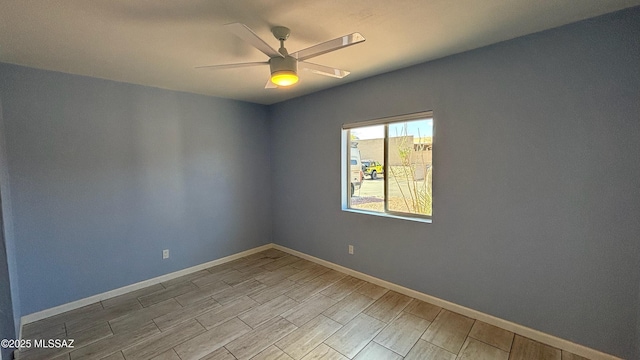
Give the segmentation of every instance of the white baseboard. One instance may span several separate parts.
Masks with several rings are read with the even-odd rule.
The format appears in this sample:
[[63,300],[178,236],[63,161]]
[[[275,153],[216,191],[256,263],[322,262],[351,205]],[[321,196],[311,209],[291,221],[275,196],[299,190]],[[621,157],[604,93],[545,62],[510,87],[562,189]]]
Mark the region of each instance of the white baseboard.
[[623,360],[619,358],[582,345],[577,344],[561,338],[521,325],[472,309],[441,299],[365,274],[348,268],[289,248],[274,244],[274,248],[313,262],[389,289],[397,292],[438,306],[463,315],[504,329],[515,333],[522,336],[587,358],[593,360]]
[[20,338],[22,338],[22,326],[26,324],[117,296],[152,285],[169,280],[256,253],[267,249],[274,248],[333,269],[417,299],[439,306],[443,308],[463,315],[504,329],[539,342],[594,360],[622,360],[622,359],[576,343],[487,314],[392,283],[310,255],[279,245],[271,243],[205,263],[171,273],[116,289],[41,311],[23,316],[20,325]]
[[34,313],[29,314],[21,317],[20,332],[20,338],[22,338],[22,327],[26,324],[82,307],[94,303],[153,285],[162,282],[166,281],[224,263],[262,251],[273,248],[272,243],[261,246],[195,266],[136,283],[95,295],[51,308]]

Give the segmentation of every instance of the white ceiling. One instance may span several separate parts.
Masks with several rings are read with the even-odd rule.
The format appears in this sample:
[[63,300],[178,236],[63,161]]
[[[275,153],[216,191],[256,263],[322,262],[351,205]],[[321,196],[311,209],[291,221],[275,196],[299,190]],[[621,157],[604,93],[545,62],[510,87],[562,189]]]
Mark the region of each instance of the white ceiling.
[[[270,104],[400,68],[640,4],[640,0],[308,0],[181,0],[1,0],[0,5],[0,61],[26,66],[259,103]],[[277,50],[278,43],[269,30],[276,25],[289,27],[293,31],[285,46],[291,52],[353,32],[359,32],[367,39],[364,43],[314,58],[313,62],[352,71],[346,78],[336,79],[303,72],[299,83],[290,88],[264,89],[269,73],[269,66],[218,70],[194,69],[194,66],[267,60],[266,56],[226,31],[222,25],[234,22],[245,23]]]

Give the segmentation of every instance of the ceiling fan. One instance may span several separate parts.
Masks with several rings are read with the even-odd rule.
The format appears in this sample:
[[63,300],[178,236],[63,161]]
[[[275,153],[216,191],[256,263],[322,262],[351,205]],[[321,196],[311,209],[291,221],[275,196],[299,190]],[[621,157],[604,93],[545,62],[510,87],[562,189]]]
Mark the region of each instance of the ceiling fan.
[[289,86],[298,82],[298,66],[317,74],[337,78],[346,77],[350,72],[318,64],[307,62],[308,59],[330,52],[363,42],[365,38],[358,32],[347,35],[289,54],[284,45],[290,34],[290,29],[279,26],[271,28],[274,37],[280,41],[280,48],[276,51],[247,26],[240,23],[225,24],[226,29],[270,57],[268,61],[203,66],[195,67],[199,69],[220,69],[266,65],[270,65],[271,77],[264,88],[273,88]]

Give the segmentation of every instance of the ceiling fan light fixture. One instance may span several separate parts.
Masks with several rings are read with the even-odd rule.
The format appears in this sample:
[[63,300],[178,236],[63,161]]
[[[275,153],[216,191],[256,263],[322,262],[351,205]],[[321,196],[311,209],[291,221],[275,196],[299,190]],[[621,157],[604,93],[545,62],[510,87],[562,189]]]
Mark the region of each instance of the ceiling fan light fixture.
[[271,82],[278,86],[284,87],[293,85],[293,84],[297,83],[299,79],[297,73],[297,60],[289,55],[282,57],[275,57],[270,59],[271,78]]
[[298,82],[299,79],[297,74],[294,71],[288,70],[275,71],[277,72],[272,73],[271,78],[271,82],[279,86],[284,86],[282,87],[290,86]]
[[307,62],[305,60],[363,42],[365,38],[359,33],[354,33],[330,40],[290,54],[285,47],[285,42],[290,34],[290,29],[280,26],[272,27],[273,36],[280,42],[280,47],[277,51],[245,25],[240,23],[232,23],[224,25],[228,30],[269,57],[269,61],[259,62],[251,62],[205,66],[199,66],[195,68],[207,68],[214,69],[235,68],[267,64],[270,66],[270,77],[264,88],[269,89],[292,86],[299,81],[298,72],[298,64],[302,63],[302,68],[316,74],[340,79],[350,74],[349,72],[331,67]]

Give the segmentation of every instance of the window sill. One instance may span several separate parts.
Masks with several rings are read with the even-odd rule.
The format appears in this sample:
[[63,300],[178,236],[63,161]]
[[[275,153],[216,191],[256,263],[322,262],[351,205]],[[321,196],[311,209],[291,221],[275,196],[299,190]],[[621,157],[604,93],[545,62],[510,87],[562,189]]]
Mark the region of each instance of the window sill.
[[392,214],[376,212],[347,208],[342,208],[342,211],[360,214],[377,216],[381,217],[397,219],[410,221],[424,223],[432,223],[432,219],[427,218],[423,218],[403,216]]

